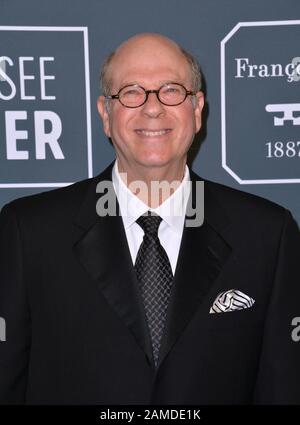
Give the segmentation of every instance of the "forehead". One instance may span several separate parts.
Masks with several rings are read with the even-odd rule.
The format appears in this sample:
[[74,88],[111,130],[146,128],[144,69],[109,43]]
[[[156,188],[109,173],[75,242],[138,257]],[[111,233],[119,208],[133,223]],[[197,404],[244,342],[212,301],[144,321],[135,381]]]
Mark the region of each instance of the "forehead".
[[145,40],[137,40],[121,47],[116,53],[112,60],[108,70],[110,79],[112,83],[113,88],[117,89],[126,84],[135,83],[154,86],[170,81],[179,82],[185,84],[189,84],[191,79],[191,73],[189,65],[186,59],[176,44],[159,40],[147,39]]

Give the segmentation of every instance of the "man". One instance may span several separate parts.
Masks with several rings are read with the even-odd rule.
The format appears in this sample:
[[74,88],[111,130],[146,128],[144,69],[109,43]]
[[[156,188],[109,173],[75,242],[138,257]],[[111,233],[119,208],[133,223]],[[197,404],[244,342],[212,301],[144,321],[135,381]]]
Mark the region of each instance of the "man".
[[[287,210],[266,200],[210,182],[204,181],[204,222],[187,226],[186,213],[190,205],[199,210],[197,185],[201,179],[186,166],[187,153],[195,135],[201,126],[201,112],[204,100],[200,87],[200,75],[192,57],[172,41],[158,34],[140,34],[126,41],[105,62],[102,74],[104,93],[97,102],[106,134],[114,144],[117,160],[98,176],[65,188],[17,200],[2,208],[0,224],[0,316],[6,320],[6,341],[0,344],[0,399],[2,403],[109,404],[291,404],[300,402],[300,345],[292,335],[292,320],[300,314],[299,258],[300,238],[296,224]],[[101,199],[108,194],[101,189],[107,182],[111,183],[118,213],[105,215]],[[169,191],[152,191],[152,182],[169,182]]]

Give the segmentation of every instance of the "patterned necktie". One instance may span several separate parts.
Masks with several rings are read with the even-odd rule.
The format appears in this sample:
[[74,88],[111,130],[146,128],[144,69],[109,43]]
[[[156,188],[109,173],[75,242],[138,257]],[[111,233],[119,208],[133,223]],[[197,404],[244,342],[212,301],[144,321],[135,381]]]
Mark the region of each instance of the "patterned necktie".
[[144,231],[144,236],[138,252],[134,268],[136,272],[141,292],[148,324],[152,341],[153,353],[155,364],[157,366],[160,344],[164,326],[173,277],[171,266],[166,252],[162,246],[158,237],[158,229],[162,219],[159,215],[149,215],[149,212],[141,216],[136,221]]

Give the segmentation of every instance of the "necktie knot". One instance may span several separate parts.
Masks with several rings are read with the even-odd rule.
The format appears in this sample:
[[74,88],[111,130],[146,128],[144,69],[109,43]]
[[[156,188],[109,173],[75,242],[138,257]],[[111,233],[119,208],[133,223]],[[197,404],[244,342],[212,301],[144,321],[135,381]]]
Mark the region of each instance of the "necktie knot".
[[136,221],[138,223],[145,233],[145,235],[149,235],[156,236],[158,235],[158,229],[160,224],[162,220],[162,218],[156,214],[152,212],[151,215],[148,210],[148,212],[138,218]]

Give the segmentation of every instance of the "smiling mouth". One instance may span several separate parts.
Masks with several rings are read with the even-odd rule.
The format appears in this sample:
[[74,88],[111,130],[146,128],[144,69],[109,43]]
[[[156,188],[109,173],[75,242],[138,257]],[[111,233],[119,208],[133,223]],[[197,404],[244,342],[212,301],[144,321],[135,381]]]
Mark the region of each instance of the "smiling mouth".
[[140,135],[142,135],[148,137],[153,137],[162,136],[167,134],[172,131],[171,130],[171,129],[153,130],[141,129],[136,129],[135,132]]

